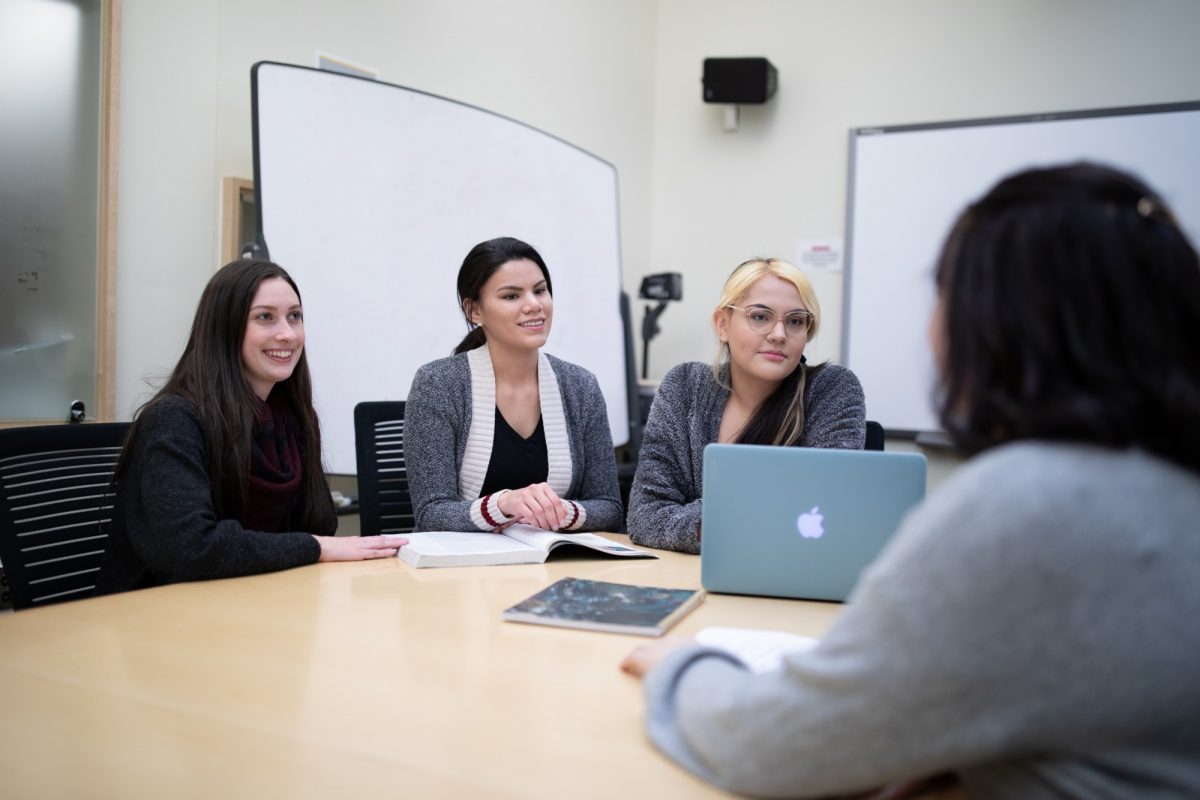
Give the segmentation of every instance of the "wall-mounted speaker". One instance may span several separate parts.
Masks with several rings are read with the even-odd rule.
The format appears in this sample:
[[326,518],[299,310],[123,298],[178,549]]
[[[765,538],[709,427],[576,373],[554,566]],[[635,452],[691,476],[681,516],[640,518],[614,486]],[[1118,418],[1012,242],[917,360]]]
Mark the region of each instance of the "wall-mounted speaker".
[[736,58],[706,58],[703,63],[703,100],[708,103],[731,104],[761,104],[767,102],[776,92],[778,81],[777,69],[765,57],[740,57]]

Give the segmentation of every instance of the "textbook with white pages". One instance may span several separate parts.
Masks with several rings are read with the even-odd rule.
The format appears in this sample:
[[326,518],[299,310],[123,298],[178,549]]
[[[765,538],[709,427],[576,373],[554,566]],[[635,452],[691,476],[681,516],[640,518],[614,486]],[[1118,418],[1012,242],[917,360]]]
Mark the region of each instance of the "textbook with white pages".
[[529,525],[513,524],[500,533],[478,532],[430,531],[399,534],[410,541],[398,550],[397,557],[414,568],[477,566],[544,563],[552,551],[562,547],[579,546],[602,555],[629,558],[658,558],[651,553],[619,543],[591,533],[562,533],[543,530]]

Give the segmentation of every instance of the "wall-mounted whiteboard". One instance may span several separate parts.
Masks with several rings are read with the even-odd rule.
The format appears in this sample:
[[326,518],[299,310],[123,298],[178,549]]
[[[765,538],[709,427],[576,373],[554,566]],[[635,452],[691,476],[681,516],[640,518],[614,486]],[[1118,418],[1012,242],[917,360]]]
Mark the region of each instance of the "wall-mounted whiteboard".
[[865,389],[868,418],[880,421],[889,432],[910,433],[939,429],[930,401],[935,374],[926,338],[927,322],[934,303],[932,271],[942,243],[958,213],[1003,177],[1025,168],[1086,160],[1108,164],[1136,174],[1156,188],[1175,213],[1193,243],[1200,242],[1200,102],[891,127],[851,129],[846,245],[846,290],[844,296],[843,362],[858,374]]
[[508,118],[464,104],[395,85],[284,64],[261,62],[252,69],[255,183],[262,236],[271,258],[291,272],[300,287],[306,314],[307,350],[324,437],[326,467],[335,474],[356,472],[352,407],[360,401],[406,399],[413,374],[421,364],[449,354],[467,330],[456,301],[456,275],[465,255],[478,241],[512,235],[535,246],[548,264],[554,287],[554,320],[546,351],[595,372],[606,400],[614,442],[622,445],[629,437],[625,327],[620,310],[621,277],[617,177],[613,165],[555,137]]

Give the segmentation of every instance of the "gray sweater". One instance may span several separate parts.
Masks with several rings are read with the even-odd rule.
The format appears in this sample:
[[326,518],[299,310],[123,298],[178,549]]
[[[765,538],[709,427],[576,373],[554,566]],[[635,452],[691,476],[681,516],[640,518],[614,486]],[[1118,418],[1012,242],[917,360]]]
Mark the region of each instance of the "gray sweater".
[[[220,519],[214,511],[212,478],[208,471],[207,445],[201,422],[193,404],[180,396],[165,396],[144,411],[128,465],[117,486],[111,527],[95,593],[105,594],[175,582],[243,576],[290,568],[319,561],[320,545],[308,532],[264,532],[245,529],[237,519]],[[338,526],[331,500],[326,519],[312,534],[332,535]]]
[[[478,497],[490,460],[494,426],[495,388],[487,346],[422,365],[414,377],[405,408],[405,456],[417,530],[471,531],[492,529],[486,519],[504,519],[492,497],[483,514],[484,498]],[[574,501],[582,510],[571,530],[619,530],[623,512],[604,397],[594,376],[583,368],[542,353],[539,360],[539,391],[550,472],[546,481],[562,499]]]
[[1024,443],[998,448],[963,467],[905,521],[896,537],[860,582],[845,611],[815,650],[787,657],[783,670],[754,676],[730,658],[697,646],[676,652],[650,673],[645,684],[649,733],[659,747],[707,781],[752,795],[813,797],[861,790],[893,781],[955,770],[973,799],[1200,798],[1200,542],[1200,475],[1141,453],[1062,444]]
[[[700,362],[686,362],[671,369],[663,379],[655,397],[647,423],[629,503],[627,526],[633,542],[651,547],[699,554],[701,544],[697,534],[701,518],[703,448],[717,441],[720,423],[730,393],[714,379],[711,366]],[[805,390],[805,426],[798,446],[862,450],[865,438],[865,408],[862,388],[855,374],[843,367],[827,363],[809,377]]]

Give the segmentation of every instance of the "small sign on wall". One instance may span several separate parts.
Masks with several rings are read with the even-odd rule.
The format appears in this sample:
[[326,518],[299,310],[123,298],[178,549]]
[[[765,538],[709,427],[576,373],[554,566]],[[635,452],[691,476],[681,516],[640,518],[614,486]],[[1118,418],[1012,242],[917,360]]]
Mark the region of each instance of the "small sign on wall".
[[795,265],[802,270],[816,272],[840,272],[842,267],[843,239],[803,240],[798,240],[797,244]]

